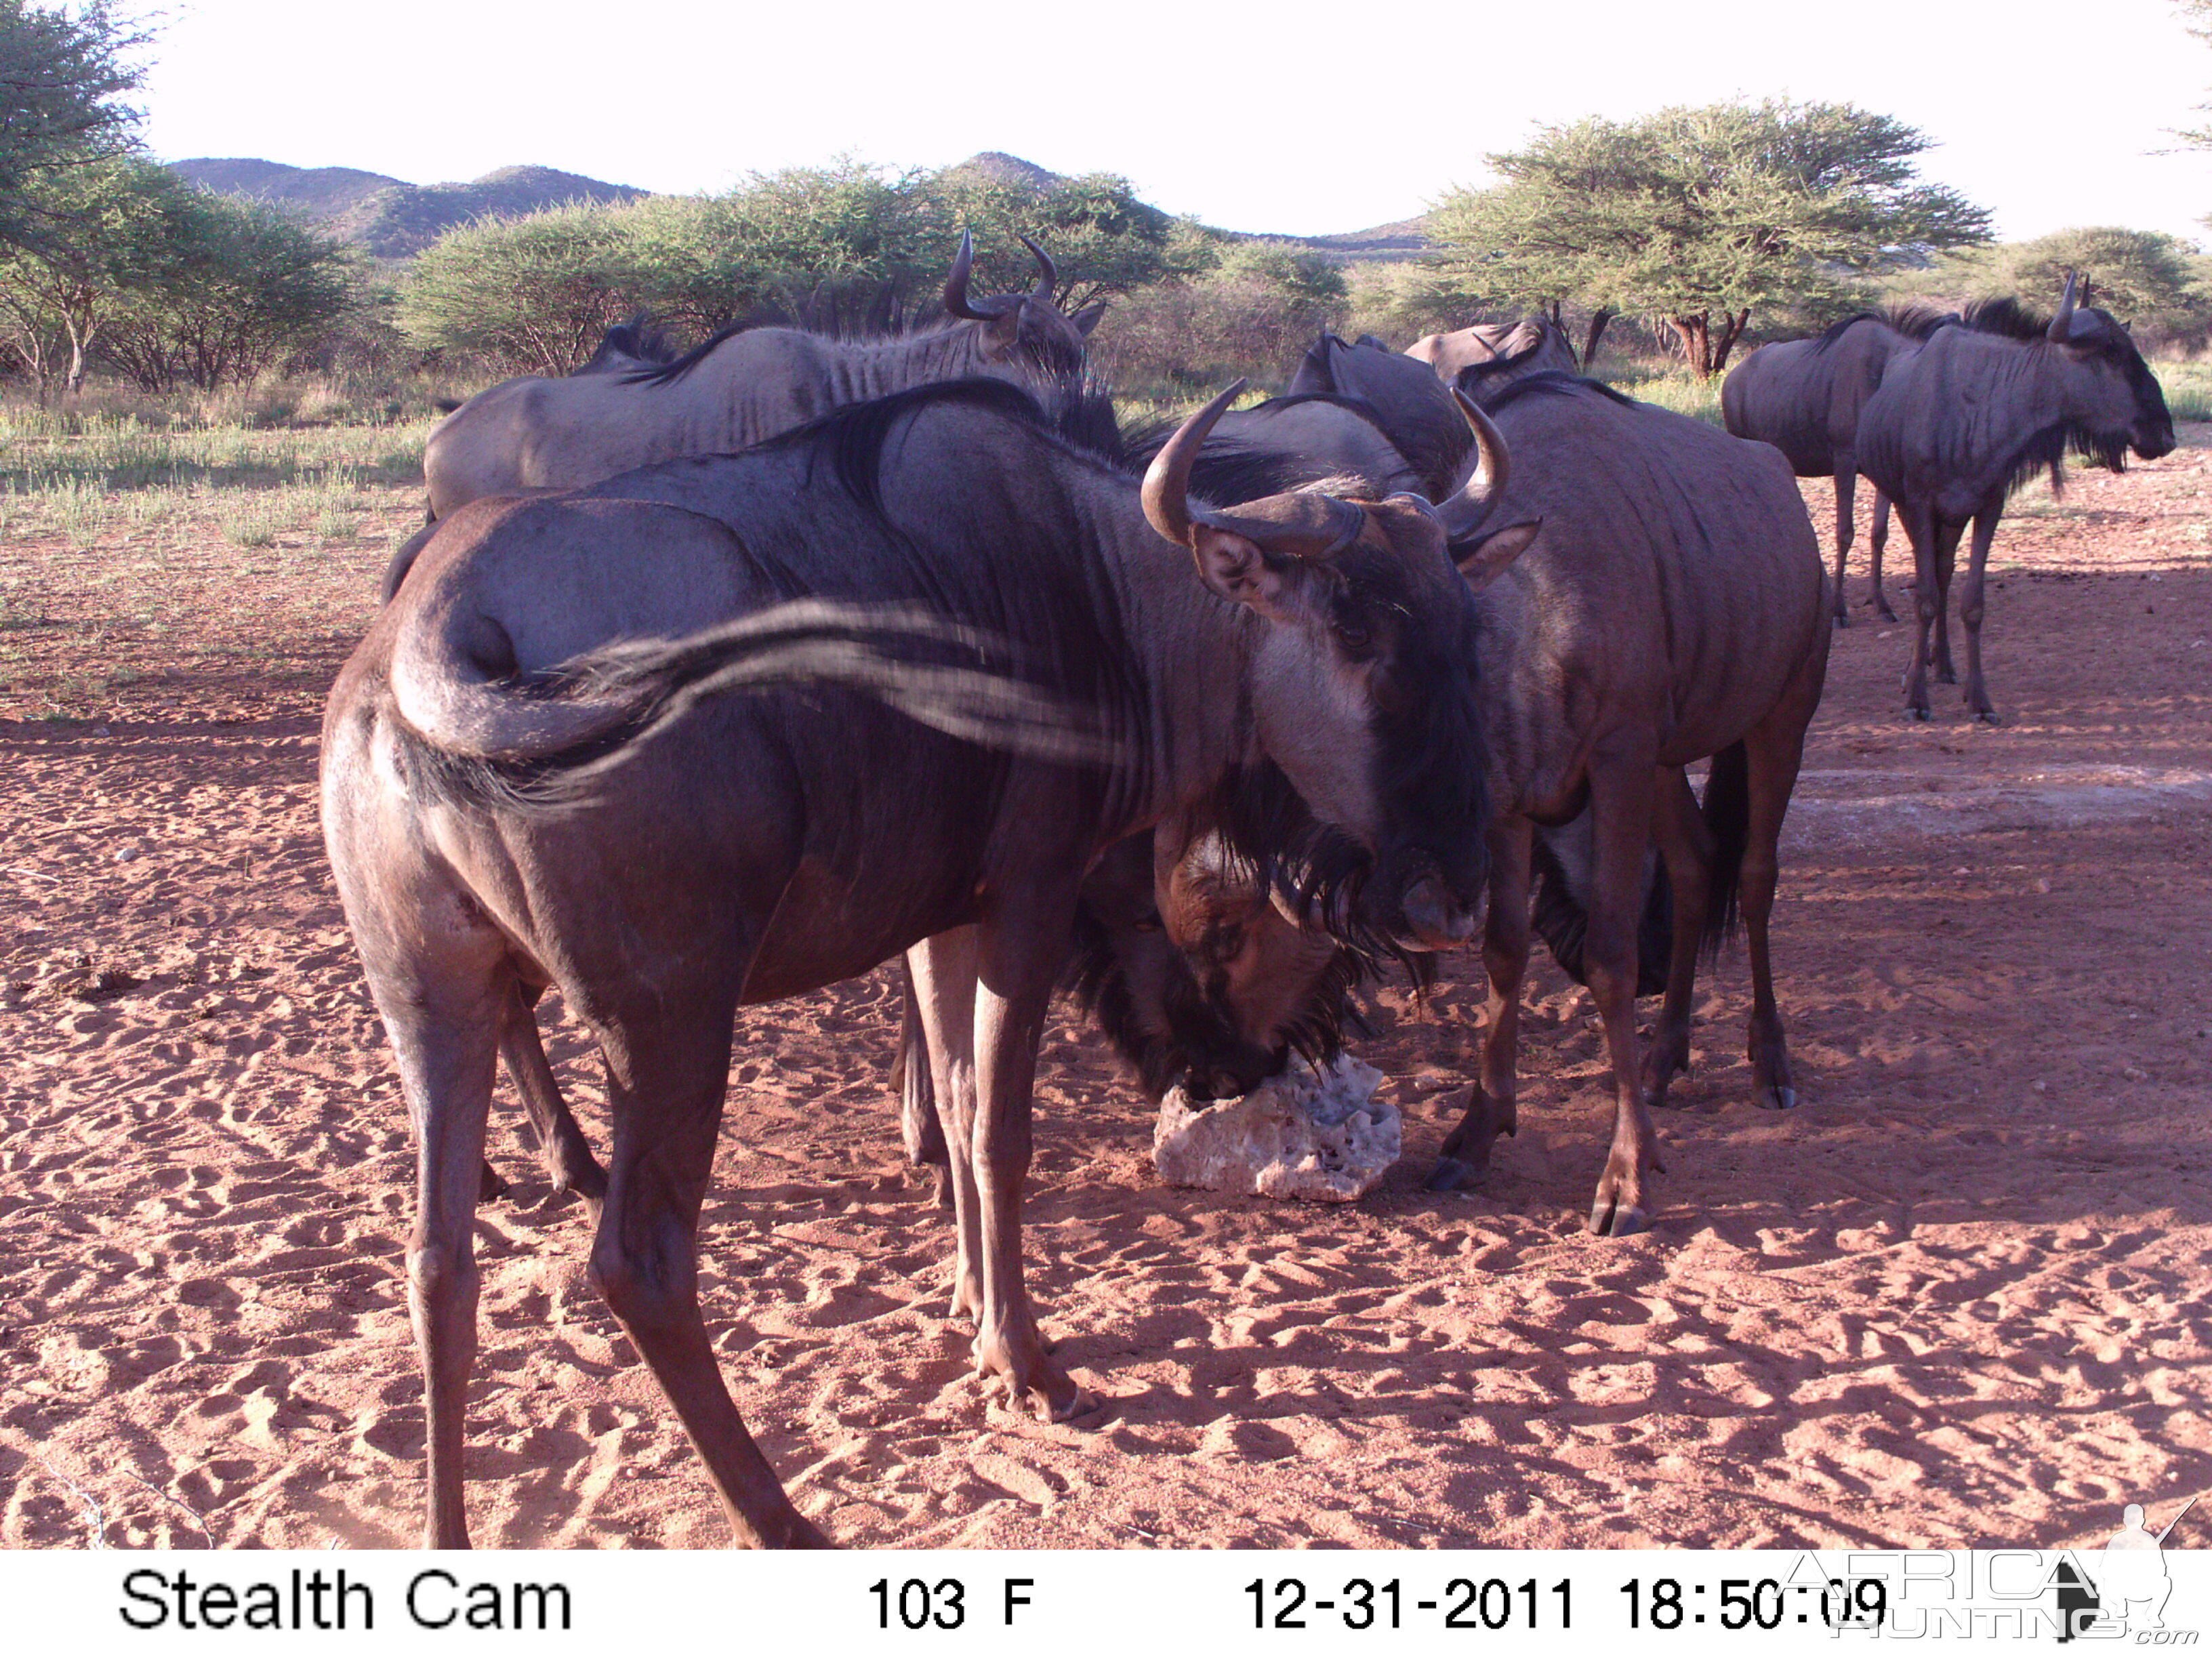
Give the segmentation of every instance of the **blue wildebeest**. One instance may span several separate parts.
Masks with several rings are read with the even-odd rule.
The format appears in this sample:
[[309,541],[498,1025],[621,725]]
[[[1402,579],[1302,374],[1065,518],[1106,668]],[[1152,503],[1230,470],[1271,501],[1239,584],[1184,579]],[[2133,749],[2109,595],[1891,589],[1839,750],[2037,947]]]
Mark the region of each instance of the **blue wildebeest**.
[[433,521],[482,496],[586,485],[643,465],[682,456],[733,452],[843,406],[932,382],[986,375],[1048,392],[1080,380],[1088,334],[1102,313],[1097,306],[1067,317],[1053,302],[1058,273],[1042,250],[1029,243],[1042,273],[1035,291],[977,300],[969,295],[973,244],[964,234],[945,289],[945,321],[915,331],[845,340],[793,328],[741,326],[724,331],[686,355],[666,362],[640,362],[629,372],[511,379],[469,399],[431,431],[423,459],[429,514]]
[[2057,314],[2039,319],[2009,297],[1970,307],[1960,323],[1937,328],[1924,343],[1893,359],[1862,416],[1858,441],[1859,468],[1894,501],[1915,550],[1917,639],[1905,686],[1908,714],[1919,720],[1930,714],[1926,678],[1931,659],[1942,683],[1956,683],[1948,636],[1948,602],[1958,543],[1971,521],[1973,535],[1960,609],[1967,639],[1966,704],[1978,720],[1996,721],[1979,653],[1985,565],[1996,528],[2011,490],[2046,470],[2057,491],[2068,450],[2114,471],[2124,471],[2129,448],[2148,460],[2174,448],[2173,425],[2159,386],[2124,327],[2101,309],[2077,302],[2075,277],[2069,274]]
[[[1856,445],[1860,416],[1892,358],[1925,337],[1946,319],[1931,313],[1900,312],[1887,317],[1864,312],[1842,319],[1814,338],[1771,343],[1753,351],[1724,380],[1721,395],[1727,430],[1737,436],[1770,443],[1781,451],[1799,477],[1832,477],[1835,493],[1834,617],[1838,627],[1849,623],[1844,586],[1846,559],[1855,531],[1853,502],[1858,468]],[[1876,491],[1869,544],[1872,603],[1887,621],[1897,619],[1883,589],[1881,568],[1889,527],[1890,499]]]
[[[733,1010],[847,977],[919,944],[918,998],[951,1138],[958,1242],[954,1308],[975,1315],[977,1368],[1054,1415],[1079,1409],[1081,1392],[1044,1349],[1022,1278],[1020,1218],[1036,1046],[1086,866],[1145,824],[1205,804],[1232,834],[1273,836],[1274,805],[1245,799],[1255,771],[1272,766],[1313,815],[1295,839],[1297,868],[1322,872],[1309,908],[1355,939],[1441,949],[1471,934],[1485,855],[1473,606],[1454,563],[1488,572],[1512,550],[1481,533],[1490,501],[1351,502],[1302,493],[1213,511],[1187,498],[1194,450],[1232,392],[1193,418],[1138,482],[1058,439],[1017,389],[965,381],[860,405],[744,453],[672,462],[574,492],[472,503],[441,526],[337,682],[324,725],[323,808],[333,868],[417,1129],[419,1209],[409,1252],[411,1306],[428,1386],[428,1542],[466,1542],[460,1459],[477,1288],[471,1229],[495,1059],[540,989],[555,984],[597,1039],[607,1074],[613,1145],[591,1261],[594,1279],[684,1422],[741,1538],[763,1544],[821,1544],[750,1439],[720,1377],[696,1304],[696,1234],[725,1095]],[[854,605],[925,645],[975,647],[1019,670],[1025,702],[972,666],[872,653]],[[1079,712],[1114,758],[1075,744],[1029,704]]]

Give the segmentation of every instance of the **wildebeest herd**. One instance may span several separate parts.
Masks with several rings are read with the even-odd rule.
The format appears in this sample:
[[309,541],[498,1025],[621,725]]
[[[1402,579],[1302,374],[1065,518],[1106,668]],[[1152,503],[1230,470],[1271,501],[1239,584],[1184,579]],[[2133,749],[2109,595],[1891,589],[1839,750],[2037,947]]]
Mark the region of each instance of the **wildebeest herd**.
[[[1982,568],[2007,490],[2074,449],[2110,466],[2173,445],[2163,399],[2122,327],[2069,289],[2048,321],[2006,301],[1953,318],[1860,319],[1749,358],[1727,388],[1729,434],[1583,380],[1559,331],[1540,320],[1431,337],[1409,355],[1325,337],[1297,367],[1285,396],[1238,411],[1231,386],[1171,432],[1127,430],[1084,372],[1092,313],[1063,315],[1046,254],[1033,292],[976,299],[963,242],[934,326],[860,339],[762,326],[672,358],[625,329],[578,375],[495,386],[440,425],[425,459],[433,521],[392,562],[383,611],[331,694],[322,746],[324,823],[341,896],[396,1055],[419,1147],[410,1301],[427,1385],[428,1543],[465,1544],[462,1420],[477,1323],[472,1235],[495,1077],[502,1061],[537,1128],[549,1176],[593,1211],[592,1277],[679,1415],[741,1539],[772,1546],[828,1542],[790,1503],[726,1389],[697,1303],[696,1232],[725,1098],[735,1009],[841,981],[904,953],[906,1024],[893,1073],[910,1153],[940,1166],[955,1231],[952,1315],[973,1318],[977,1370],[1054,1418],[1084,1411],[1085,1395],[1046,1347],[1024,1285],[1020,1222],[1038,1041],[1055,988],[1076,993],[1152,1094],[1242,1095],[1299,1053],[1326,1062],[1358,1024],[1353,987],[1395,963],[1421,980],[1479,931],[1492,993],[1480,1073],[1431,1184],[1474,1182],[1515,1121],[1516,1012],[1533,933],[1589,988],[1605,1030],[1615,1118],[1589,1223],[1608,1235],[1648,1226],[1660,1159],[1651,1113],[1687,1060],[1693,974],[1741,918],[1753,969],[1747,1048],[1761,1104],[1796,1102],[1768,948],[1780,832],[1841,611],[1791,472],[1835,475],[1843,506],[1861,469],[1896,503],[1917,550],[1911,711],[1925,717],[1927,663],[1950,678],[1942,610],[1962,526],[1976,529],[1965,590],[1970,708],[1988,715],[1978,654]],[[612,1142],[603,1168],[560,1095],[532,1008],[554,987],[597,1042],[605,1070]],[[1650,1040],[1638,1039],[1636,997],[1664,992]]]

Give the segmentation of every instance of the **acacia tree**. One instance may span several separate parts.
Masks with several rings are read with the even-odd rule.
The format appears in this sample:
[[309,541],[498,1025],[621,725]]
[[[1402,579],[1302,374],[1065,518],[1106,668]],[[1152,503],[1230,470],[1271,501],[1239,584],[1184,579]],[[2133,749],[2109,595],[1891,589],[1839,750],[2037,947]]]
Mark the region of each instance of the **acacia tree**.
[[31,210],[42,224],[69,227],[67,236],[41,237],[0,252],[0,327],[11,350],[36,379],[42,404],[57,380],[70,395],[81,391],[90,355],[111,325],[134,301],[175,278],[189,258],[196,192],[175,175],[137,156],[126,155],[93,164],[55,169],[27,194]]
[[2088,282],[2087,299],[2125,322],[2141,345],[2149,347],[2202,341],[2212,319],[2212,295],[2204,291],[2204,260],[2182,239],[2161,233],[2118,227],[2082,227],[2060,230],[2028,242],[1996,245],[1954,256],[1925,273],[1917,273],[1909,289],[1954,303],[2000,295],[2016,295],[2047,304],[2057,299],[2068,275],[2078,271]]
[[1850,298],[1854,278],[1907,256],[1986,240],[1989,216],[1947,187],[1918,182],[1913,162],[1933,142],[1900,122],[1846,105],[1737,101],[1697,108],[1674,107],[1624,123],[1600,118],[1544,129],[1526,149],[1488,157],[1502,182],[1486,191],[1455,191],[1435,204],[1430,223],[1441,272],[1477,302],[1546,311],[1558,319],[1571,302],[1591,316],[1585,360],[1610,317],[1624,313],[1653,317],[1701,378],[1718,374],[1755,311],[1786,303],[1836,306]]
[[103,352],[147,391],[166,392],[182,381],[208,391],[227,384],[247,384],[290,354],[315,343],[347,313],[355,298],[354,259],[339,244],[267,204],[194,191],[179,224],[171,261],[159,278],[127,294],[108,331]]
[[48,246],[72,234],[68,222],[52,218],[53,175],[112,161],[133,147],[137,113],[118,100],[140,83],[143,70],[126,60],[148,38],[116,17],[103,0],[70,10],[34,7],[21,0],[0,0],[0,245]]
[[565,374],[586,359],[605,330],[636,307],[622,241],[622,209],[572,204],[512,221],[481,219],[449,231],[415,258],[399,301],[399,325],[420,349],[463,352],[510,374]]

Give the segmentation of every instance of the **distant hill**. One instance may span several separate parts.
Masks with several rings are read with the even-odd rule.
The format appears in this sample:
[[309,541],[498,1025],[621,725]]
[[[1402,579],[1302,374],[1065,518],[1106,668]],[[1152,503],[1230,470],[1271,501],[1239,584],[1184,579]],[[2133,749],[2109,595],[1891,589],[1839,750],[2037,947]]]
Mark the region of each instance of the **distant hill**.
[[419,252],[452,227],[480,216],[517,217],[574,200],[611,202],[631,200],[648,192],[547,167],[527,166],[502,167],[470,182],[418,185],[362,170],[339,167],[306,169],[252,158],[196,158],[171,164],[173,170],[204,189],[252,197],[295,209],[379,258],[402,258]]
[[[517,217],[574,200],[618,203],[648,192],[547,167],[523,166],[501,168],[471,182],[418,185],[374,173],[343,167],[301,168],[255,158],[197,158],[172,163],[173,169],[204,189],[256,198],[295,209],[380,258],[404,258],[419,252],[453,226],[479,216]],[[1223,231],[1237,240],[1269,240],[1321,251],[1349,263],[1401,261],[1416,258],[1429,247],[1421,218],[1318,237]],[[1008,184],[1048,189],[1064,177],[1006,152],[985,151],[967,159],[951,171],[971,171]]]

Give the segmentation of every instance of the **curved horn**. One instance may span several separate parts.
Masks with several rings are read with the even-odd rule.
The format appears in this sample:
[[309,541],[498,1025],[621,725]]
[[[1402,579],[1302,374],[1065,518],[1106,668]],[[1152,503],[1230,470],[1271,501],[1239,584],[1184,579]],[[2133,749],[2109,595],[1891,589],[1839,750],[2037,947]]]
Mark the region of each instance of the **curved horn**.
[[2069,270],[2059,309],[2050,325],[2047,334],[2048,340],[2063,343],[2069,338],[2076,303],[2077,273]]
[[1189,549],[1194,545],[1194,520],[1186,498],[1190,474],[1201,445],[1219,416],[1242,394],[1249,382],[1242,377],[1182,423],[1157,454],[1148,469],[1142,485],[1142,503],[1148,521],[1162,537]]
[[1042,303],[1052,304],[1057,284],[1057,272],[1053,261],[1038,244],[1024,234],[1018,238],[1034,256],[1041,269],[1040,283],[1032,297]]
[[993,320],[998,313],[977,309],[969,299],[968,290],[973,260],[972,233],[963,229],[961,245],[950,272],[944,293],[944,303],[948,314],[969,320]]
[[1503,435],[1483,410],[1455,385],[1451,387],[1452,395],[1472,428],[1480,463],[1462,490],[1437,505],[1437,515],[1446,533],[1448,543],[1455,544],[1474,536],[1502,498],[1510,476],[1510,450]]

